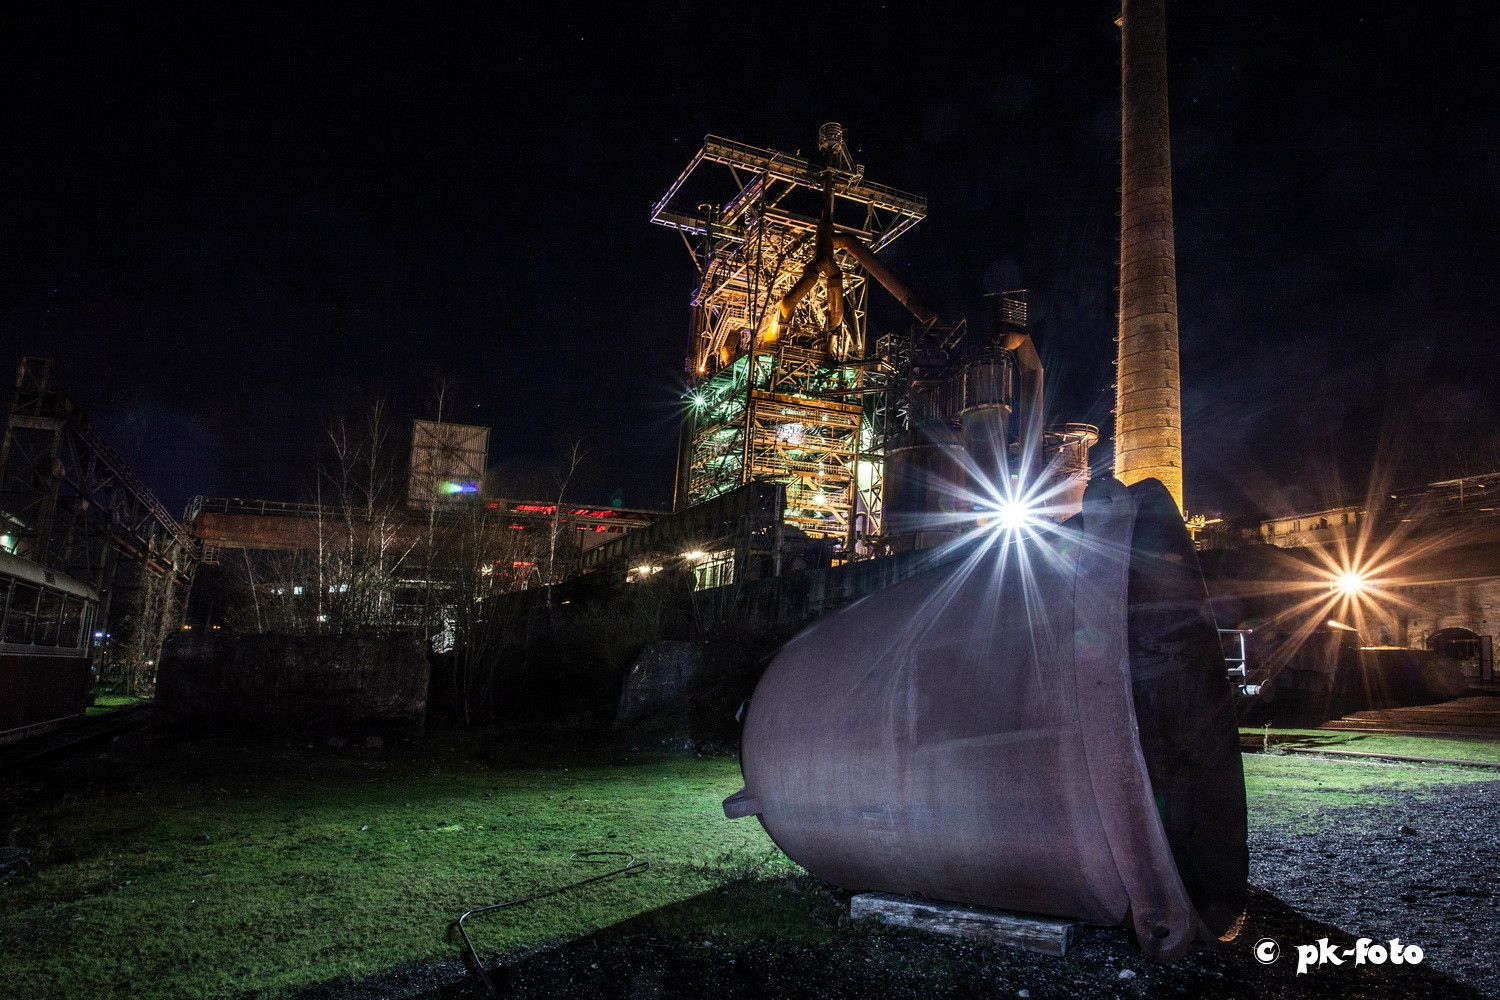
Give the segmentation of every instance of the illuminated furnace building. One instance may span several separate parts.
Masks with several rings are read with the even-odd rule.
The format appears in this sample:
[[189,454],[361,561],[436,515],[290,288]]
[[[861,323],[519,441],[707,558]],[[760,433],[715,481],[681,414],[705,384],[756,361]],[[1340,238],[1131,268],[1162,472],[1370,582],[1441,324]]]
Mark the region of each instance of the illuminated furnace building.
[[[874,255],[926,217],[925,199],[868,180],[849,155],[840,125],[830,122],[818,131],[821,162],[710,136],[653,210],[652,221],[681,231],[697,265],[688,366],[688,405],[679,454],[677,505],[679,512],[752,481],[785,485],[787,525],[836,545],[836,561],[929,546],[951,539],[986,513],[984,497],[998,497],[996,484],[1048,494],[1047,516],[1063,517],[1077,509],[1097,429],[1082,423],[1043,428],[1042,365],[1027,330],[1024,292],[993,296],[982,329],[971,331],[964,319],[950,325],[921,303]],[[873,278],[915,317],[909,330],[869,340],[866,298]]]
[[682,510],[749,481],[778,481],[786,486],[787,524],[854,550],[878,533],[882,499],[884,399],[876,393],[885,383],[868,369],[866,334],[867,267],[874,251],[887,246],[926,216],[926,200],[865,179],[863,167],[853,163],[837,124],[819,130],[820,162],[711,136],[653,210],[651,221],[680,230],[688,243],[699,275],[692,297],[692,338],[688,358],[691,411],[685,424],[678,471],[677,506]]

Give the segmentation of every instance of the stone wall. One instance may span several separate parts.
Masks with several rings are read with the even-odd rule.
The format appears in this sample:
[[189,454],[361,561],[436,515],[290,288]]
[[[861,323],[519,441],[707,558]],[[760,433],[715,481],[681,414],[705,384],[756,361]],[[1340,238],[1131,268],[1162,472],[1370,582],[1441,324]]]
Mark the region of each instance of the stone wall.
[[634,661],[623,682],[614,725],[616,729],[632,728],[645,724],[680,726],[684,723],[690,685],[702,664],[703,644],[699,642],[675,640],[661,640],[648,644]]
[[1421,646],[1431,634],[1445,628],[1466,628],[1482,636],[1500,634],[1500,576],[1400,588],[1399,595],[1414,607],[1403,608],[1399,616],[1401,634],[1396,640],[1406,645]]
[[429,668],[422,641],[406,637],[355,638],[314,636],[196,634],[176,636],[165,645],[159,666],[156,705],[157,718],[170,724],[201,726],[237,726],[326,729],[331,731],[421,729],[425,721]]

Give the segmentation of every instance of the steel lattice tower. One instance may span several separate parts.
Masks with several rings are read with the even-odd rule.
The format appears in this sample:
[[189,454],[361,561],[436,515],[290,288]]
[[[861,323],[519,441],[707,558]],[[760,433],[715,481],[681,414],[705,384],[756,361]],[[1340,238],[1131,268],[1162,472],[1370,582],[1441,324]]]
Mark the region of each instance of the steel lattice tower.
[[819,130],[820,161],[711,136],[656,205],[650,220],[683,233],[699,275],[692,296],[692,332],[686,367],[689,386],[676,500],[680,510],[750,481],[785,483],[787,492],[787,523],[817,537],[839,540],[847,556],[879,532],[884,470],[883,385],[867,360],[866,317],[867,276],[852,254],[882,249],[926,216],[926,200],[865,179],[864,168],[853,163],[836,123]]

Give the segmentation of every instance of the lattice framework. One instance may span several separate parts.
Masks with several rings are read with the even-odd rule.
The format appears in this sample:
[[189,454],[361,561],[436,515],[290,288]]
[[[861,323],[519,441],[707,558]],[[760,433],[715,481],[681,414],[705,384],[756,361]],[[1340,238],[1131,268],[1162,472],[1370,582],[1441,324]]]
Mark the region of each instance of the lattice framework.
[[[688,246],[699,274],[692,296],[693,324],[687,367],[690,400],[678,494],[679,506],[690,506],[751,480],[786,483],[789,521],[814,536],[841,539],[850,553],[856,550],[856,533],[877,534],[883,479],[884,402],[866,355],[868,277],[847,253],[836,258],[843,289],[843,321],[832,324],[825,280],[800,299],[784,323],[776,309],[818,253],[817,231],[825,197],[830,199],[834,230],[855,236],[873,250],[882,249],[926,216],[926,200],[865,179],[863,167],[852,164],[839,133],[825,163],[711,136],[653,209],[652,222],[679,230]],[[718,198],[695,203],[690,194],[704,182],[718,182]]]

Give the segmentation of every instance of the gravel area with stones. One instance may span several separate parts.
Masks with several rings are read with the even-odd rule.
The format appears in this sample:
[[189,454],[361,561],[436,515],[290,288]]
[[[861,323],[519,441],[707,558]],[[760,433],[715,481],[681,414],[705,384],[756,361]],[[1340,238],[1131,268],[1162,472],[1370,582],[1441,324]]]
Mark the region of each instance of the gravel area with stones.
[[1495,899],[1500,890],[1500,780],[1471,784],[1433,787],[1419,795],[1390,794],[1390,804],[1353,806],[1330,810],[1320,816],[1320,831],[1299,833],[1292,829],[1265,826],[1252,832],[1250,843],[1250,881],[1307,916],[1379,942],[1395,937],[1423,948],[1423,964],[1451,974],[1488,995],[1500,996],[1497,950],[1500,946],[1500,910]]
[[[722,890],[743,906],[771,905],[790,890],[805,901],[809,920],[840,928],[829,944],[813,945],[776,940],[664,936],[642,918],[506,962],[496,977],[502,995],[531,998],[796,998],[1065,997],[1088,998],[1181,997],[1253,1000],[1287,997],[1398,998],[1500,997],[1495,959],[1500,930],[1493,892],[1500,883],[1500,780],[1425,789],[1419,794],[1389,791],[1390,803],[1320,809],[1317,832],[1259,823],[1251,836],[1251,891],[1244,932],[1223,950],[1194,952],[1169,968],[1143,961],[1132,938],[1120,929],[1086,928],[1066,958],[1050,958],[1003,947],[847,921],[847,894],[809,877],[735,883]],[[361,983],[331,983],[298,993],[297,1000],[468,1000],[489,994],[454,960],[414,967]],[[1420,966],[1328,965],[1296,976],[1295,946],[1326,938],[1342,949],[1361,937],[1420,945],[1426,955]],[[1252,957],[1253,943],[1268,937],[1281,943],[1281,957],[1269,966]]]

